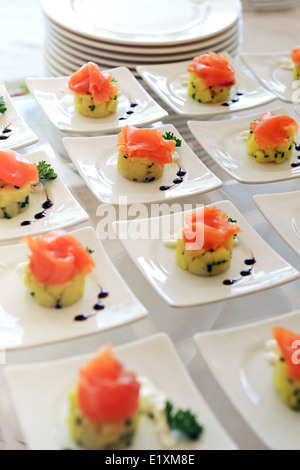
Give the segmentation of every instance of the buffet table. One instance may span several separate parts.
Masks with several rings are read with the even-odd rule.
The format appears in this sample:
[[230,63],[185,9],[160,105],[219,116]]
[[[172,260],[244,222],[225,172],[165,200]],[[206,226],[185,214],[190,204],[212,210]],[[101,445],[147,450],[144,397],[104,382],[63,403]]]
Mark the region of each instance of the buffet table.
[[[175,309],[168,306],[141,275],[117,240],[104,240],[103,244],[114,265],[149,313],[145,319],[104,333],[30,349],[11,351],[6,353],[6,365],[35,363],[92,353],[102,345],[109,343],[118,346],[165,331],[170,337],[187,369],[198,389],[217,418],[240,450],[265,450],[265,446],[251,430],[249,425],[243,420],[212,376],[205,364],[193,340],[194,335],[198,333],[244,325],[300,310],[299,280],[282,286],[255,294],[223,302],[187,309]],[[188,198],[183,202],[191,204],[200,203],[205,205],[228,199],[238,207],[249,223],[273,249],[296,269],[300,270],[300,259],[295,253],[270,226],[257,208],[253,200],[254,195],[286,192],[299,190],[299,178],[285,182],[256,185],[241,184],[231,178],[204,152],[188,130],[186,120],[176,115],[158,100],[161,105],[170,113],[163,123],[173,123],[189,145],[210,170],[224,182],[224,186],[220,189],[201,196]],[[89,215],[91,219],[83,225],[97,227],[99,219],[96,214],[99,203],[88,189],[70,161],[62,144],[62,136],[49,122],[30,95],[13,99],[15,104],[21,114],[39,138],[38,143],[23,150],[23,154],[42,149],[57,159],[57,171],[70,190]],[[298,41],[298,21],[300,14],[300,8],[290,10],[268,13],[248,11],[244,13],[244,38],[242,46],[242,52],[266,52],[290,50]],[[26,443],[18,426],[2,377],[2,418],[0,424],[3,428],[2,448],[26,449]],[[300,121],[293,105],[284,104],[291,116]],[[253,115],[253,110],[240,112],[239,116]],[[283,105],[280,101],[273,101],[272,108]],[[266,111],[265,106],[255,110],[262,112]],[[150,92],[156,101],[156,96]],[[283,426],[280,432],[285,432]]]

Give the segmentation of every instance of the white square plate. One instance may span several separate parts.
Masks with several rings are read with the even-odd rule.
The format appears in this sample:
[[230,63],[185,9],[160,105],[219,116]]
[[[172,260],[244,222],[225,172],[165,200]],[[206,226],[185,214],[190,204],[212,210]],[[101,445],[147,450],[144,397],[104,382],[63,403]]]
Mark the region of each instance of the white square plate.
[[[30,194],[30,204],[26,211],[11,219],[0,219],[0,241],[5,241],[20,238],[27,235],[34,235],[55,229],[64,228],[84,222],[90,219],[88,215],[75,199],[58,175],[57,179],[43,183],[45,191]],[[37,151],[26,155],[26,158],[36,164],[43,160],[52,165],[55,172],[55,160],[50,158],[44,151]],[[43,211],[42,205],[47,199],[47,194],[53,203],[53,207],[46,211],[46,217],[36,221],[34,216]],[[26,221],[34,222],[32,225],[22,226],[20,225]]]
[[[81,356],[49,363],[7,368],[5,374],[11,395],[26,442],[31,450],[51,450],[74,449],[74,445],[69,438],[66,420],[68,413],[68,393],[77,381],[79,368],[85,365],[89,357]],[[204,435],[197,441],[192,443],[184,440],[179,441],[177,450],[235,450],[236,447],[217,421],[196,388],[180,359],[172,343],[167,335],[161,334],[130,344],[116,348],[116,355],[126,368],[135,372],[141,376],[147,377],[161,390],[166,394],[177,407],[191,409],[197,414],[199,421],[205,428]],[[165,450],[155,434],[154,425],[142,418],[136,440],[130,450]]]
[[[295,151],[291,159],[281,164],[272,163],[266,164],[258,164],[252,157],[248,155],[246,148],[247,142],[241,135],[244,131],[249,131],[250,125],[255,119],[259,119],[262,113],[247,117],[228,120],[204,122],[205,121],[189,121],[188,126],[192,133],[200,144],[222,169],[235,179],[240,182],[248,184],[256,184],[276,182],[294,179],[300,177],[300,167],[292,169],[291,164],[297,161],[296,156],[300,153]],[[288,111],[283,108],[277,108],[271,111],[277,114],[284,114],[289,115]],[[297,138],[299,141],[299,134]]]
[[[122,243],[128,254],[152,286],[165,301],[173,307],[189,307],[222,301],[265,290],[300,278],[299,272],[281,258],[257,233],[246,221],[242,215],[230,201],[223,201],[215,204],[217,208],[222,210],[230,217],[236,220],[242,232],[239,236],[240,243],[234,249],[232,263],[228,272],[222,275],[209,278],[199,277],[181,269],[177,264],[175,257],[175,251],[166,245],[163,240],[169,239],[170,234],[169,227],[173,228],[172,234],[179,234],[184,222],[184,214],[180,213],[164,216],[160,219],[137,220],[133,221],[116,223],[117,232]],[[236,279],[240,277],[240,272],[246,269],[244,261],[254,255],[256,263],[250,276],[241,278],[234,285],[228,286],[224,285],[223,281],[229,279]],[[161,226],[161,234],[159,239],[146,239],[145,234],[149,233],[149,226],[152,229]],[[131,238],[126,237],[126,233],[135,235]],[[144,236],[140,238],[136,237],[140,232]]]
[[[182,147],[176,150],[180,158],[178,162],[166,166],[162,178],[151,183],[139,183],[130,181],[121,176],[117,168],[118,153],[117,146],[117,135],[86,138],[64,138],[63,142],[69,155],[86,184],[100,202],[119,205],[125,195],[128,204],[141,203],[151,203],[203,193],[217,189],[223,185],[222,181],[217,178],[197,157],[172,124],[156,128],[164,133],[173,132],[182,142]],[[181,184],[173,185],[173,180],[177,177],[179,166],[187,171]],[[172,185],[170,190],[162,191],[158,188],[164,185]]]
[[[81,115],[75,110],[74,99],[74,95],[68,88],[68,82],[70,77],[48,78],[28,78],[26,82],[29,89],[36,101],[55,127],[64,132],[78,134],[89,134],[115,132],[119,130],[126,124],[137,126],[146,125],[160,120],[168,116],[167,112],[155,102],[139,83],[130,71],[124,67],[119,67],[110,70],[112,77],[117,80],[120,91],[118,108],[116,113],[105,118],[98,119],[85,117]],[[138,105],[131,109],[131,101]],[[127,112],[133,112],[133,114],[127,114]]]
[[200,104],[194,101],[187,93],[187,87],[182,80],[182,74],[186,74],[186,71],[191,61],[168,64],[138,66],[137,71],[151,88],[157,93],[159,97],[177,113],[183,116],[190,117],[210,116],[240,111],[265,104],[275,100],[275,95],[266,90],[260,85],[255,82],[247,75],[242,70],[229,54],[225,53],[236,72],[236,77],[237,85],[232,89],[232,98],[237,98],[237,90],[244,94],[239,97],[239,101],[231,104],[230,106],[224,106],[220,103],[214,104]]
[[267,220],[289,246],[300,256],[300,191],[294,191],[294,192],[275,194],[263,194],[254,196],[254,201],[259,209]]
[[[130,291],[113,266],[102,245],[97,238],[94,229],[88,227],[73,232],[74,236],[81,242],[83,246],[95,250],[93,257],[97,268],[87,278],[84,298],[72,306],[61,310],[44,308],[37,305],[24,286],[22,266],[27,263],[29,250],[26,244],[21,245],[0,247],[0,286],[1,296],[0,319],[0,332],[1,344],[8,349],[13,349],[29,347],[67,340],[103,331],[126,324],[144,317],[147,313],[145,309]],[[73,320],[79,315],[93,313],[93,307],[98,301],[100,286],[109,292],[109,296],[103,302],[105,306],[104,310],[82,322]]]
[[[20,115],[16,109],[5,87],[0,84],[0,96],[3,96],[6,106],[7,110],[2,116],[0,113],[0,134],[7,136],[9,137],[4,140],[0,139],[0,150],[6,149],[17,150],[34,144],[38,142],[38,137],[31,129]],[[7,127],[13,132],[2,134],[2,131]]]
[[243,327],[196,335],[195,340],[197,345],[209,368],[217,381],[247,423],[265,444],[273,450],[299,450],[299,414],[289,409],[281,402],[273,385],[273,369],[265,356],[265,345],[268,340],[273,339],[272,332],[273,327],[282,327],[300,333],[300,312],[298,312],[261,323],[249,325]]
[[286,59],[291,60],[291,51],[289,52],[280,52],[255,54],[247,53],[242,53],[241,58],[256,77],[269,91],[274,93],[278,98],[286,102],[293,103],[293,95],[300,97],[297,91],[297,87],[292,88],[295,81],[292,70],[287,70],[282,67],[282,60]]

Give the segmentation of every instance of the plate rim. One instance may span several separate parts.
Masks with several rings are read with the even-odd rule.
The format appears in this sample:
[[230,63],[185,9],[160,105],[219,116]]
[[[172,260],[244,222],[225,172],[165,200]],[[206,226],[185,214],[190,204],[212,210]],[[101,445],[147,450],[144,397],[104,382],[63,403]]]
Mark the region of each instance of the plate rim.
[[[62,187],[64,192],[68,195],[75,205],[78,205],[77,210],[80,210],[82,214],[78,220],[74,222],[70,222],[59,227],[61,229],[68,229],[77,225],[85,223],[89,221],[90,217],[88,213],[78,201],[65,183],[63,179],[58,174],[58,182]],[[49,158],[48,152],[43,149],[39,149],[26,154],[26,158],[30,160],[36,156],[36,155],[41,154],[41,158],[45,157],[45,161],[54,159]],[[11,234],[10,236],[6,235],[0,235],[0,247],[1,249],[2,243],[11,241],[14,242],[18,239],[20,239],[20,235],[16,233],[15,235]],[[34,236],[44,234],[48,232],[50,228],[44,227],[39,230],[35,230],[27,236]],[[0,226],[1,224],[1,218],[0,220]],[[11,219],[12,221],[15,219]],[[54,228],[51,229],[54,230]]]
[[[199,124],[207,127],[207,124],[211,125],[213,124],[220,125],[220,123],[225,122],[228,124],[229,122],[233,123],[236,121],[244,121],[249,119],[249,121],[257,117],[258,116],[253,114],[249,116],[238,117],[234,117],[234,119],[225,119],[221,121],[213,120],[209,121],[199,120],[188,120],[187,125],[191,133],[195,137],[199,144],[203,147],[205,151],[223,171],[229,175],[238,182],[250,185],[261,184],[269,184],[279,182],[297,180],[300,176],[300,172],[299,174],[293,173],[289,176],[285,178],[280,177],[280,174],[278,170],[278,177],[271,179],[267,181],[263,180],[251,180],[237,175],[229,169],[225,168],[220,163],[219,159],[214,157],[211,150],[209,150],[208,146],[201,143],[199,141],[195,134],[191,129]],[[289,114],[287,110],[284,106],[280,106],[275,108],[272,108],[271,112],[283,112]]]
[[[260,93],[263,93],[266,97],[262,103],[238,109],[230,109],[230,107],[226,107],[218,106],[215,112],[208,112],[202,111],[190,113],[176,107],[173,103],[174,102],[167,99],[167,94],[162,92],[161,89],[152,84],[148,77],[149,71],[153,69],[158,72],[161,72],[162,68],[170,70],[181,67],[181,74],[192,61],[180,61],[164,64],[159,64],[140,65],[136,67],[136,71],[156,95],[177,114],[182,117],[193,119],[208,117],[229,115],[262,106],[272,102],[278,99],[276,95],[265,88],[261,83],[262,82],[256,83],[252,78],[247,75],[232,55],[232,54],[226,51],[220,51],[219,53],[227,56],[234,67],[248,82],[251,81],[254,87],[254,84]],[[167,78],[166,74],[163,78]]]
[[294,191],[285,192],[281,193],[261,194],[257,194],[253,196],[253,200],[257,207],[270,225],[274,230],[282,239],[294,252],[300,256],[300,249],[297,249],[297,247],[293,246],[292,242],[286,237],[284,232],[280,228],[279,226],[275,224],[272,218],[268,216],[267,210],[264,210],[262,202],[265,200],[273,198],[282,196],[286,196],[298,193],[300,197],[300,190],[296,190]]
[[[108,326],[103,329],[92,330],[79,334],[76,333],[68,337],[35,341],[34,343],[30,342],[25,344],[22,338],[22,345],[6,346],[6,349],[11,352],[18,351],[24,351],[41,347],[54,346],[69,341],[74,341],[91,336],[102,334],[106,332],[112,331],[123,326],[129,325],[142,320],[148,317],[149,311],[145,305],[141,302],[133,290],[128,285],[124,278],[116,268],[108,254],[102,242],[97,235],[95,228],[91,225],[78,228],[67,233],[75,236],[79,233],[88,233],[92,234],[99,246],[102,253],[99,255],[105,258],[106,262],[110,267],[111,271],[114,275],[127,291],[128,296],[132,298],[133,303],[132,304],[139,308],[139,313],[136,313],[134,318],[127,320],[121,324],[115,324],[111,326]],[[0,246],[0,251],[7,250],[12,251],[16,246],[20,251],[20,244],[13,244],[15,245]]]
[[[101,129],[101,120],[98,128],[94,129],[80,131],[72,128],[71,123],[69,128],[62,127],[50,117],[45,107],[41,105],[40,101],[37,96],[38,88],[37,90],[37,85],[41,83],[64,81],[67,82],[70,76],[63,76],[59,77],[26,77],[26,84],[33,97],[51,124],[60,131],[67,134],[90,135],[99,133],[102,134],[121,131],[122,126],[116,127],[110,127],[105,129]],[[139,82],[130,69],[124,66],[120,66],[112,68],[105,69],[105,71],[113,73],[115,70],[126,75],[126,79],[131,81],[131,82],[139,91],[156,109],[156,116],[150,120],[134,125],[138,126],[145,125],[149,125],[164,119],[170,115],[147,91]]]
[[[158,343],[163,344],[167,348],[175,363],[178,371],[184,378],[184,383],[191,393],[197,397],[197,404],[199,407],[199,413],[201,412],[207,417],[207,423],[212,423],[219,431],[219,435],[222,439],[223,445],[232,450],[237,450],[237,446],[233,439],[217,417],[213,409],[208,404],[200,390],[197,386],[179,354],[177,349],[169,334],[165,332],[159,332],[134,340],[129,340],[123,343],[114,346],[114,350],[121,355],[123,351],[135,349],[141,347],[145,344]],[[43,367],[55,368],[56,365],[67,367],[78,362],[83,362],[92,357],[94,352],[84,354],[80,354],[57,359],[31,363],[19,364],[5,366],[3,373],[10,400],[17,416],[19,417],[17,410],[13,389],[13,376],[21,372],[31,371],[36,374]],[[26,439],[26,433],[20,422],[20,426],[23,435]],[[30,448],[34,447],[30,444]]]
[[295,310],[295,311],[277,316],[273,316],[267,319],[250,323],[246,323],[242,325],[217,330],[213,330],[209,332],[199,332],[194,335],[193,340],[207,368],[218,384],[221,390],[230,401],[241,417],[257,436],[272,450],[279,450],[281,449],[276,449],[269,438],[264,437],[264,433],[260,432],[254,424],[253,420],[249,420],[243,407],[235,400],[229,392],[223,380],[219,379],[217,372],[212,366],[207,354],[204,352],[206,347],[202,342],[211,339],[219,339],[227,335],[240,333],[246,331],[255,331],[261,328],[265,328],[269,325],[289,319],[300,317],[300,310]]
[[[207,194],[212,191],[222,188],[224,184],[222,180],[218,177],[200,160],[192,149],[184,139],[179,132],[176,127],[172,124],[162,124],[155,128],[159,130],[168,127],[174,129],[186,146],[193,156],[191,160],[196,161],[197,159],[197,164],[201,165],[203,169],[206,169],[209,175],[214,178],[216,183],[214,187],[204,192],[194,192],[192,195],[195,196],[203,194]],[[112,201],[106,201],[102,199],[91,189],[85,174],[82,169],[75,157],[70,154],[65,144],[67,142],[86,139],[85,137],[64,137],[62,141],[69,156],[83,180],[85,184],[88,188],[93,194],[99,202],[106,204],[112,204],[119,207],[126,205],[130,206],[135,204],[135,202],[122,203],[111,200]],[[172,201],[180,199],[184,199],[191,196],[191,193],[188,193],[188,187],[186,193],[178,195],[174,194],[174,196],[170,195],[169,197],[162,197],[167,193],[161,192],[161,198],[153,200],[147,201],[138,201],[139,204],[149,204]],[[104,139],[109,140],[117,137],[117,135],[111,135],[107,136],[103,135],[104,136],[93,136],[88,139],[99,140]]]
[[[73,33],[78,34],[78,28],[74,27],[67,26],[58,19],[53,16],[53,11],[49,13],[49,1],[48,3],[44,0],[42,0],[41,5],[44,15],[48,19],[59,26]],[[224,32],[231,28],[233,24],[235,24],[240,17],[242,10],[239,0],[231,0],[235,5],[235,14],[236,18],[228,26],[217,32]],[[155,42],[156,45],[161,46],[167,45],[182,44],[185,42],[191,42],[190,39],[182,40],[179,39],[171,41],[166,40]],[[106,41],[111,43],[124,45],[128,45],[132,44],[132,39],[128,39],[112,38],[111,37],[106,39]],[[90,33],[85,28],[85,31],[79,31],[81,35],[90,39],[96,39],[105,40],[105,39],[101,33],[97,36]],[[149,45],[149,41],[145,41],[139,40],[137,44],[144,45]],[[197,35],[194,39],[194,42],[200,41]],[[206,35],[205,38],[213,36],[215,33],[214,34]],[[66,2],[71,0],[62,0]],[[107,32],[104,31],[107,37]],[[150,45],[154,43],[150,43]]]
[[[126,254],[137,269],[141,272],[148,283],[156,293],[158,295],[170,306],[176,309],[183,308],[192,308],[201,306],[217,304],[221,302],[256,294],[265,291],[269,290],[294,282],[300,278],[300,272],[275,251],[270,244],[268,244],[250,224],[234,203],[228,199],[225,199],[220,201],[205,205],[207,207],[215,205],[216,207],[220,206],[229,205],[233,207],[243,221],[255,235],[257,239],[265,245],[267,245],[269,249],[275,253],[277,258],[278,258],[288,267],[291,272],[291,276],[283,281],[278,281],[270,286],[264,287],[248,292],[244,292],[229,296],[230,297],[223,297],[217,300],[213,299],[209,301],[199,302],[199,300],[191,303],[184,302],[180,303],[167,295],[163,290],[158,288],[156,283],[145,272],[145,271],[138,262],[136,257],[133,258],[129,253],[126,247],[126,240],[121,240],[118,238]],[[146,219],[131,221],[118,221],[113,223],[113,228],[117,233],[117,226],[122,225],[127,225],[133,222],[138,222],[141,224],[153,219],[148,218]],[[159,217],[157,219],[172,217],[175,215],[173,214]],[[186,212],[184,210],[181,214]]]

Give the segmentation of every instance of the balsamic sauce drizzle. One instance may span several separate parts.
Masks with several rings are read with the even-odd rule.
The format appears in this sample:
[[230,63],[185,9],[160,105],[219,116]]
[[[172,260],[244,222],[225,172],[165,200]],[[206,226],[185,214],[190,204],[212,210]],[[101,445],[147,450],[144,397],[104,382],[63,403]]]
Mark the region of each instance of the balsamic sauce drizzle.
[[[291,166],[292,168],[296,168],[300,167],[300,155],[297,157],[298,161],[299,162],[292,163]],[[300,144],[296,144],[295,142],[295,147],[296,151],[300,151]]]
[[251,254],[252,256],[244,261],[244,263],[246,266],[250,266],[250,268],[248,269],[242,270],[240,273],[240,277],[239,277],[235,279],[227,279],[222,283],[226,286],[231,286],[233,285],[243,278],[251,275],[254,268],[255,263],[256,265],[256,260],[252,252]]
[[167,185],[162,186],[159,188],[161,192],[162,191],[166,191],[170,189],[174,186],[182,183],[183,182],[183,178],[186,174],[187,172],[178,164],[179,171],[176,174],[177,176],[178,177],[173,180],[173,184],[169,186]]
[[236,98],[234,98],[228,102],[224,103],[222,103],[222,106],[226,107],[230,107],[233,104],[239,102],[240,98],[240,97],[244,95],[245,94],[240,91],[237,91],[236,96]]
[[78,322],[82,322],[87,320],[91,317],[95,316],[98,312],[103,310],[105,309],[105,305],[102,303],[101,299],[104,299],[108,297],[110,293],[102,288],[100,288],[100,292],[98,296],[99,301],[95,304],[93,308],[93,312],[89,314],[82,314],[75,317],[74,320]]
[[[47,214],[46,211],[52,208],[54,204],[49,198],[47,191],[45,190],[47,200],[43,203],[41,207],[44,210],[34,215],[34,217],[36,220],[40,220],[46,217]],[[21,226],[28,226],[33,224],[35,222],[27,220],[21,223]]]
[[[4,140],[8,139],[11,135],[12,134],[12,130],[8,127],[12,124],[9,124],[7,127],[2,130],[2,134],[0,136],[0,140]],[[8,134],[10,135],[7,135]]]
[[125,120],[126,120],[132,115],[135,113],[135,109],[138,105],[138,103],[134,101],[131,101],[130,105],[130,109],[127,111],[125,115],[119,118],[120,121]]

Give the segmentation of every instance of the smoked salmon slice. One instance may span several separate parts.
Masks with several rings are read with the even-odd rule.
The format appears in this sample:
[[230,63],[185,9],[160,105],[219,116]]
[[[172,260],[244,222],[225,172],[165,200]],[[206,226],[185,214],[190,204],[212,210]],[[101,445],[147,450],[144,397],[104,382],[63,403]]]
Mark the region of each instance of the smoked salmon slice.
[[84,367],[80,370],[79,374],[78,395],[80,407],[84,416],[91,421],[99,424],[127,419],[136,414],[139,408],[139,398],[140,384],[137,382],[135,374],[126,370],[114,356],[111,346],[107,346],[93,359]]
[[277,342],[290,373],[290,380],[300,380],[300,364],[297,364],[295,360],[295,354],[300,347],[300,336],[295,334],[287,329],[281,328],[274,328],[273,333],[274,337]]
[[89,93],[93,97],[95,101],[100,102],[109,102],[113,96],[120,90],[112,81],[112,75],[108,72],[102,73],[98,65],[92,62],[88,62],[88,63],[82,66],[78,71],[73,74],[69,80],[68,85],[70,90],[76,93]]
[[293,50],[291,54],[293,62],[296,63],[300,63],[300,45],[298,46]]
[[31,162],[18,153],[14,151],[10,150],[0,150],[0,181],[14,186],[21,187],[25,185],[26,183],[35,184],[39,183],[39,173],[36,165]]
[[155,129],[138,129],[133,126],[125,126],[118,136],[118,149],[126,156],[130,158],[148,158],[161,164],[167,164],[172,163],[172,153],[174,153],[176,149],[176,142],[173,140],[167,140],[163,139],[163,134],[159,131]]
[[226,56],[217,54],[213,52],[209,52],[208,54],[201,55],[194,58],[192,64],[189,66],[187,71],[190,73],[195,73],[204,80],[207,87],[214,86],[218,86],[231,87],[236,84],[235,76],[235,72],[233,68],[230,64],[226,57]]
[[38,282],[50,285],[58,285],[65,284],[79,274],[83,273],[88,274],[92,271],[95,266],[94,262],[91,256],[76,238],[62,231],[56,231],[45,235],[33,237],[24,237],[20,240],[24,243],[27,243],[31,252],[30,261],[30,268]]
[[[236,234],[240,233],[240,229],[236,223],[228,221],[228,216],[214,206],[204,207],[204,210],[190,215],[187,215],[185,220],[184,235],[184,240],[186,244],[194,244],[194,251],[203,249],[207,250],[216,250],[225,243],[228,239]],[[203,244],[197,241],[203,241]]]
[[288,116],[284,115],[278,116],[270,112],[265,112],[258,121],[251,123],[250,127],[254,133],[255,137],[255,140],[260,147],[265,148],[273,148],[286,143],[289,141],[289,134],[288,130],[292,128],[296,133],[298,129],[298,125],[295,120]]

